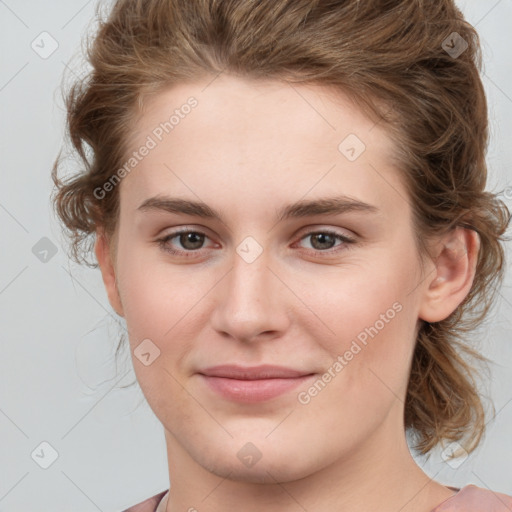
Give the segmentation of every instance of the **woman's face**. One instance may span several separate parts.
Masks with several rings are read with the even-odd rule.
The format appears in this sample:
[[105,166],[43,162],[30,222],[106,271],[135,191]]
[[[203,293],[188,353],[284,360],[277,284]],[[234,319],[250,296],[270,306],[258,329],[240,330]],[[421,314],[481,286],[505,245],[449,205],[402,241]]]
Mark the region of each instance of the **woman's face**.
[[179,86],[151,98],[137,124],[131,150],[137,152],[120,184],[120,216],[117,234],[116,280],[120,303],[117,308],[126,319],[136,375],[149,404],[165,428],[170,455],[188,454],[191,462],[222,476],[249,481],[285,481],[303,477],[336,462],[403,437],[403,406],[423,293],[431,280],[422,278],[406,191],[392,162],[393,142],[380,127],[363,116],[348,99],[320,87],[292,86],[274,81],[258,83],[223,75],[213,81]]

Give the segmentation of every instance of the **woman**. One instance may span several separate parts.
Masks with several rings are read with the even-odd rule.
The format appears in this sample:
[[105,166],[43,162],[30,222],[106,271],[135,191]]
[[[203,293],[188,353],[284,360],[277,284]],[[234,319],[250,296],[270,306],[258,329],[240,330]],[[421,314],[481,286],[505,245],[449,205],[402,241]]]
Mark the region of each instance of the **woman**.
[[474,382],[474,365],[483,358],[469,348],[465,336],[481,322],[492,304],[504,271],[503,237],[511,214],[495,195],[486,191],[487,106],[479,73],[479,37],[452,2],[337,0],[118,0],[93,40],[89,54],[92,70],[88,80],[77,83],[68,95],[68,133],[86,168],[65,183],[58,178],[59,159],[54,167],[55,206],[72,239],[73,256],[80,262],[91,240],[111,306],[126,322],[135,372],[146,399],[164,427],[171,487],[128,511],[267,511],[324,510],[400,512],[512,510],[512,497],[471,485],[456,489],[431,479],[413,461],[405,435],[410,433],[419,454],[442,445],[446,460],[473,452],[484,433],[485,412]]

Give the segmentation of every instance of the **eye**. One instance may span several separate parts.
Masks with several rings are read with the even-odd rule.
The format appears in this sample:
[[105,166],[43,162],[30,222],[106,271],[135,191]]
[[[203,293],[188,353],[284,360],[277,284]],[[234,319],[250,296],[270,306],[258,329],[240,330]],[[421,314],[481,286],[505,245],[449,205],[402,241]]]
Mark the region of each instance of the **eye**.
[[[195,230],[184,229],[169,234],[162,238],[157,240],[157,242],[161,249],[174,255],[178,255],[188,257],[193,257],[191,253],[199,251],[204,243],[205,238],[208,238],[206,234]],[[171,246],[171,241],[177,238],[177,242],[186,250],[175,249]]]
[[[205,241],[209,237],[201,231],[186,229],[182,229],[171,233],[156,241],[162,250],[176,256],[193,257],[202,249]],[[323,253],[327,256],[349,248],[349,244],[354,244],[357,240],[332,230],[325,229],[317,231],[310,231],[300,238],[300,241],[310,238],[312,248],[307,250],[313,252],[317,255]],[[341,241],[337,249],[331,250],[335,245],[336,241]],[[174,244],[180,244],[183,249],[176,249]],[[174,243],[172,241],[176,239]]]
[[[311,250],[317,253],[327,253],[330,255],[349,248],[349,244],[354,244],[356,240],[343,234],[330,230],[320,230],[318,231],[312,231],[301,237],[300,241],[310,239]],[[336,250],[330,250],[336,245],[334,245],[337,240],[341,242]]]

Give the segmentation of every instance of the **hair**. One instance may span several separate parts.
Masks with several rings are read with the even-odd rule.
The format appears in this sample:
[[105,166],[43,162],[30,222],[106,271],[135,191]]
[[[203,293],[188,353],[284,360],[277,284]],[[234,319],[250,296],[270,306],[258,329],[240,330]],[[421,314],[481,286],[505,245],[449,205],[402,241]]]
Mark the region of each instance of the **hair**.
[[[476,364],[487,360],[469,344],[467,335],[482,323],[493,304],[504,274],[504,236],[510,220],[510,211],[498,195],[485,191],[487,172],[485,157],[488,141],[487,103],[481,79],[482,59],[478,34],[451,0],[124,0],[117,0],[103,20],[97,9],[98,29],[86,47],[91,70],[71,86],[65,96],[67,115],[67,132],[81,169],[63,181],[57,174],[62,165],[62,151],[56,159],[52,173],[55,188],[52,200],[70,243],[70,258],[97,268],[87,260],[100,227],[109,238],[115,234],[119,211],[119,186],[99,200],[93,190],[104,185],[126,160],[135,123],[146,99],[177,84],[214,77],[223,72],[254,80],[277,80],[291,84],[311,84],[329,87],[351,98],[366,115],[384,127],[396,144],[395,156],[411,205],[419,255],[429,255],[428,241],[459,226],[477,231],[480,241],[475,279],[466,298],[447,319],[433,323],[423,322],[418,330],[405,403],[404,426],[416,439],[414,448],[424,455],[443,441],[460,441],[468,453],[475,449],[484,433],[486,413],[476,383]],[[464,51],[456,56],[445,49],[455,31]]]

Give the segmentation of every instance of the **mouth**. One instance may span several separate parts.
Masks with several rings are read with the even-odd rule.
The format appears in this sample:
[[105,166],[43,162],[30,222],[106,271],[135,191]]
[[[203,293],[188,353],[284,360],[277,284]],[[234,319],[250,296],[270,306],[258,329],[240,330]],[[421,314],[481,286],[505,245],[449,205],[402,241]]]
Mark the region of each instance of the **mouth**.
[[232,401],[246,403],[255,403],[270,400],[291,391],[314,377],[315,373],[308,372],[285,367],[269,365],[263,365],[252,367],[244,367],[236,365],[222,365],[205,369],[197,373],[201,378],[208,388],[225,399]]

